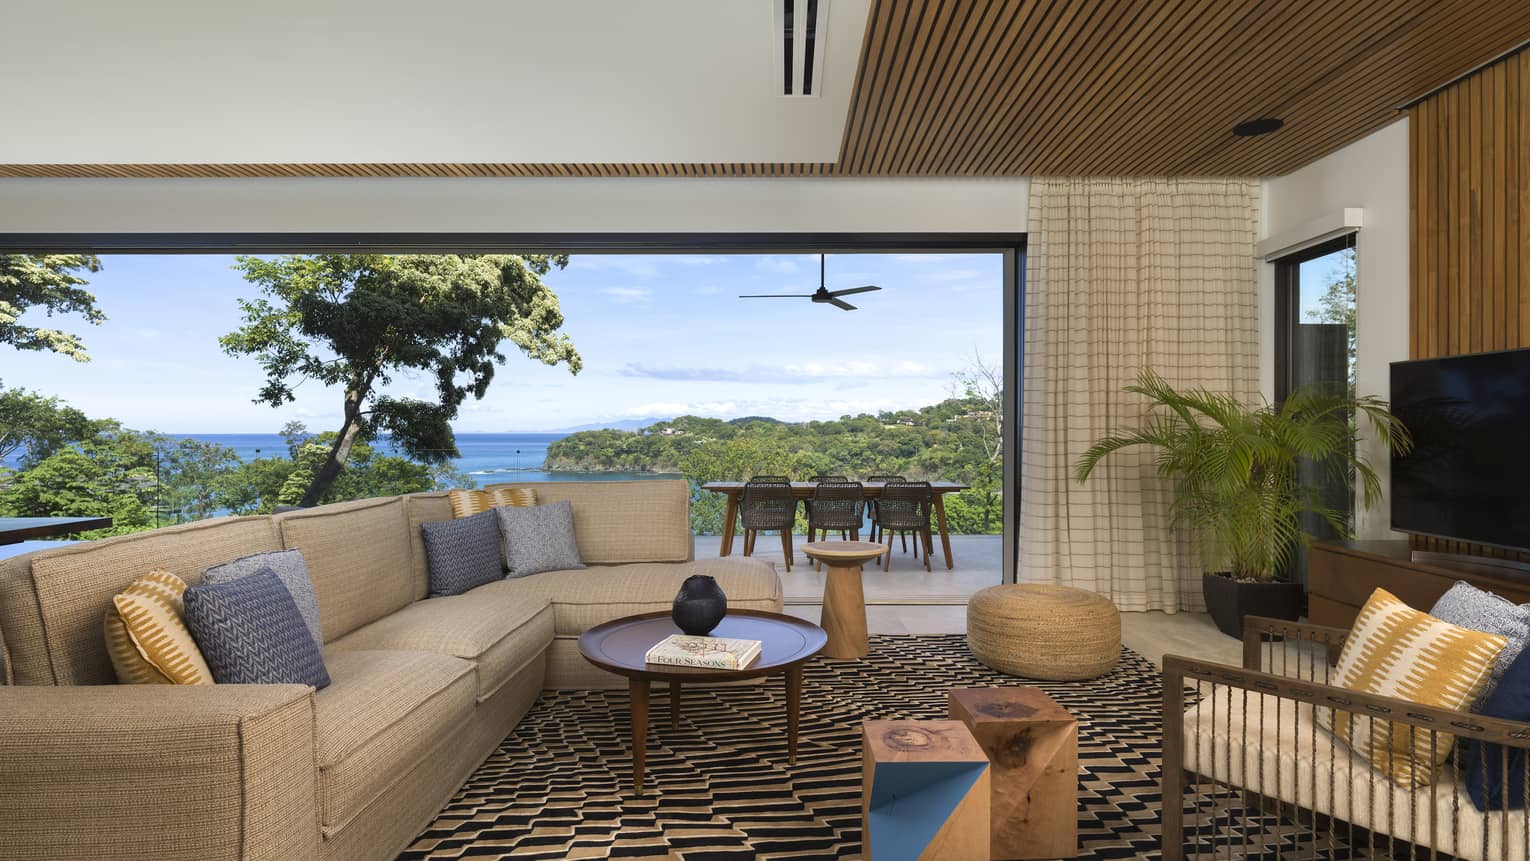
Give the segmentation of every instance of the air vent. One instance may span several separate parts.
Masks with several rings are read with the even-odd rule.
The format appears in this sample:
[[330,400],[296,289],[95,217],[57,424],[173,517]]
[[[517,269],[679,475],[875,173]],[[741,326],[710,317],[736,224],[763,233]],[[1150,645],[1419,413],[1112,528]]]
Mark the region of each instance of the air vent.
[[815,97],[819,95],[824,57],[824,39],[820,37],[825,34],[829,0],[775,0],[775,30],[776,84],[779,94],[786,97]]

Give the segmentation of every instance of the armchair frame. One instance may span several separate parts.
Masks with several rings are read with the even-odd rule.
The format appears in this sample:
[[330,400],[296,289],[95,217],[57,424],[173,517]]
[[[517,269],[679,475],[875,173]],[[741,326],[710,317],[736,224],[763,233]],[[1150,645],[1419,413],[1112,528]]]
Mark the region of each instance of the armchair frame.
[[[1359,692],[1329,684],[1332,666],[1349,632],[1343,629],[1247,616],[1243,636],[1243,666],[1237,667],[1169,654],[1163,661],[1163,860],[1178,861],[1186,857],[1185,790],[1193,780],[1198,802],[1203,777],[1242,797],[1245,827],[1250,806],[1309,825],[1319,838],[1327,837],[1330,858],[1337,835],[1343,832],[1353,850],[1384,851],[1396,857],[1449,857],[1481,849],[1481,858],[1523,857],[1530,844],[1530,779],[1510,793],[1509,750],[1523,756],[1530,747],[1530,723],[1487,717],[1466,711],[1427,706],[1387,696]],[[1262,792],[1265,777],[1261,750],[1259,787],[1245,787],[1185,768],[1187,699],[1187,688],[1208,695],[1217,685],[1248,694],[1257,694],[1352,714],[1357,720],[1383,720],[1427,734],[1432,746],[1440,733],[1499,745],[1501,793],[1519,822],[1491,807],[1478,840],[1462,837],[1460,813],[1485,816],[1469,805],[1453,807],[1449,823],[1439,821],[1433,793],[1444,792],[1441,782],[1464,778],[1460,752],[1450,764],[1439,766],[1436,782],[1412,790],[1415,796],[1432,802],[1398,810],[1387,809],[1389,829],[1366,829]],[[1312,798],[1328,797],[1332,811],[1337,792],[1349,793],[1347,809],[1354,811],[1354,785],[1328,769],[1324,786],[1313,767]],[[1235,838],[1231,827],[1219,838],[1214,821],[1208,852],[1234,857],[1231,840],[1243,840],[1247,828]],[[1394,783],[1379,771],[1368,768],[1372,794],[1365,799],[1373,811],[1376,795],[1384,791],[1391,800]],[[1240,727],[1227,707],[1224,728],[1213,705],[1211,712],[1211,736]],[[1312,745],[1345,746],[1314,731]],[[1201,850],[1201,826],[1197,812],[1195,850]],[[1227,745],[1228,777],[1232,776],[1233,744]],[[1304,751],[1309,739],[1297,737],[1297,756]],[[1250,728],[1247,711],[1241,718],[1244,733]],[[1246,754],[1240,753],[1239,771],[1247,768]],[[1487,756],[1482,745],[1475,745],[1478,758]],[[1222,756],[1212,744],[1213,756]]]

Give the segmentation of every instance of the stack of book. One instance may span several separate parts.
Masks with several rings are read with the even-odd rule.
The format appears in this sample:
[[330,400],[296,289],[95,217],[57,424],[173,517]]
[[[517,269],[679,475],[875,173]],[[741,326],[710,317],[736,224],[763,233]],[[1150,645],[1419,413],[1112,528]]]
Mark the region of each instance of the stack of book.
[[761,641],[677,634],[668,637],[651,648],[645,655],[646,662],[652,664],[695,667],[711,669],[734,670],[745,669],[758,659],[762,646]]

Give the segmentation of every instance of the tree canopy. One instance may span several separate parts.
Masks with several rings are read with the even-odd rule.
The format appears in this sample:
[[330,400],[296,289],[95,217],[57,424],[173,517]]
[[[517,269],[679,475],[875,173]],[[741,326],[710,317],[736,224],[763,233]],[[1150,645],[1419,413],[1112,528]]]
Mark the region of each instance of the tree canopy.
[[63,403],[57,398],[18,388],[0,388],[0,462],[16,456],[23,466],[37,462],[70,443],[88,439],[96,433],[101,424],[87,418],[84,413]]
[[[393,444],[421,463],[440,464],[458,455],[450,423],[467,397],[482,398],[505,356],[501,349],[506,340],[527,356],[548,365],[562,364],[577,374],[583,362],[568,336],[560,332],[563,318],[557,297],[540,279],[554,267],[566,266],[567,256],[528,255],[331,255],[238,258],[237,269],[261,290],[262,298],[240,301],[244,325],[219,340],[227,354],[256,356],[268,377],[256,400],[277,407],[293,400],[295,387],[308,379],[342,391],[342,421],[299,501],[303,505],[316,505],[333,485],[357,442],[388,434]],[[422,372],[433,377],[437,396],[433,401],[389,397],[379,391],[399,373]]]
[[89,282],[78,273],[100,271],[100,262],[95,256],[71,254],[45,255],[0,254],[0,344],[7,344],[19,350],[56,352],[79,361],[88,361],[89,357],[79,336],[59,330],[22,324],[20,317],[29,310],[39,309],[49,317],[64,314],[79,314],[88,324],[99,325],[106,317],[96,306],[94,295],[83,288]]

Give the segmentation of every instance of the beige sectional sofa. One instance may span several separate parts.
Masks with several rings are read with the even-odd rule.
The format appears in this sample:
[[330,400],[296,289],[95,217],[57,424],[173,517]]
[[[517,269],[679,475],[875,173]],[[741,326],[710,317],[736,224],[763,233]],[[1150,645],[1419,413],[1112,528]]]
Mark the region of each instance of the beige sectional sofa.
[[[735,607],[780,611],[781,584],[771,565],[740,557],[694,561],[684,481],[537,483],[538,502],[572,501],[580,552],[590,568],[498,581],[457,596],[427,599],[427,575],[419,524],[452,517],[444,492],[365,500],[266,517],[223,518],[29,554],[0,562],[0,654],[7,686],[0,688],[0,858],[375,859],[392,857],[426,826],[472,770],[503,740],[546,688],[618,687],[623,681],[587,665],[577,653],[577,635],[597,623],[634,613],[667,609],[683,578],[697,572],[715,576]],[[243,555],[288,547],[303,551],[317,593],[331,685],[316,694],[305,686],[117,686],[102,637],[102,618],[114,594],[150,568],[162,567],[195,584],[204,568]]]

